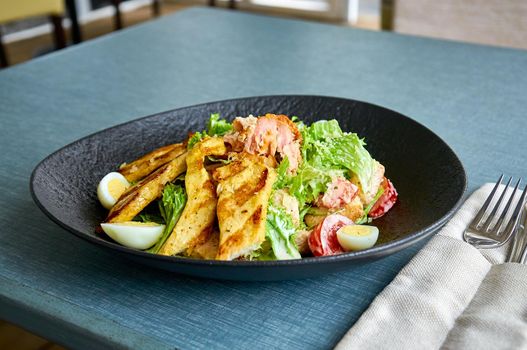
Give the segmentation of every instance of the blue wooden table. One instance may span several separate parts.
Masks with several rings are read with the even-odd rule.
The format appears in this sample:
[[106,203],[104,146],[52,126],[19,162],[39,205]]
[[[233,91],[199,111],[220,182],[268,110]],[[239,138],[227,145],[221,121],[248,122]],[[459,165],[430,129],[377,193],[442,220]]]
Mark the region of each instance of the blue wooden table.
[[47,219],[31,201],[28,182],[32,168],[47,154],[76,139],[109,126],[157,112],[208,101],[264,94],[322,94],[364,100],[405,113],[437,132],[457,152],[467,169],[470,191],[489,181],[494,181],[500,172],[527,177],[527,52],[447,42],[210,9],[192,9],[94,40],[0,72],[1,169],[0,175],[0,316],[47,338],[74,348],[132,347],[141,349],[248,348],[320,349],[332,347],[419,248],[414,247],[380,261],[342,273],[315,279],[268,283],[243,283],[194,279],[144,267],[116,257],[70,235]]

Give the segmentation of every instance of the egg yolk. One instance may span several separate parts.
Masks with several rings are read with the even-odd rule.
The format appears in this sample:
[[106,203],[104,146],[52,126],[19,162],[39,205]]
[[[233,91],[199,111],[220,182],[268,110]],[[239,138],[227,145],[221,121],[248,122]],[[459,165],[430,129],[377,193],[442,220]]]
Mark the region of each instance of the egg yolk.
[[123,182],[118,179],[113,179],[108,182],[108,189],[109,193],[113,198],[118,199],[125,191],[127,187]]
[[341,228],[341,231],[346,234],[354,236],[367,236],[371,234],[371,228],[366,226],[356,225],[348,225],[350,226],[345,226]]

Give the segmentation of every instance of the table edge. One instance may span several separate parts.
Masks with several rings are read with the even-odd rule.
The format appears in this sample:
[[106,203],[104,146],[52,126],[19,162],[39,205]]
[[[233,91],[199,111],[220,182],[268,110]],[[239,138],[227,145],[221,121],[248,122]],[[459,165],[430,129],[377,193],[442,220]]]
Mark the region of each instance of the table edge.
[[62,299],[0,275],[0,319],[7,321],[54,342],[72,349],[128,349],[132,348],[149,349],[176,349],[174,345],[168,344],[155,337],[142,334],[107,318],[95,315],[91,312]]

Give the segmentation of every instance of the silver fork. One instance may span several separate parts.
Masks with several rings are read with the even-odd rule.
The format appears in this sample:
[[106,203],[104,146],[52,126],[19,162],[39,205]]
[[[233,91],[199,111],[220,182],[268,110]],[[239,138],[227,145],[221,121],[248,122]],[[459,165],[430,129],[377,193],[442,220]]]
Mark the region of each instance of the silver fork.
[[508,257],[506,261],[509,262],[516,262],[525,264],[526,255],[527,239],[527,211],[524,207],[520,216],[519,222],[516,233],[514,235]]
[[504,245],[512,236],[518,226],[520,213],[527,193],[527,186],[524,190],[507,223],[504,223],[520,184],[522,178],[519,178],[514,188],[510,194],[505,208],[499,213],[499,209],[506,195],[508,187],[514,178],[510,177],[498,200],[491,210],[490,214],[485,215],[503,179],[504,174],[502,174],[481,208],[466,230],[463,235],[464,240],[477,248],[495,248]]

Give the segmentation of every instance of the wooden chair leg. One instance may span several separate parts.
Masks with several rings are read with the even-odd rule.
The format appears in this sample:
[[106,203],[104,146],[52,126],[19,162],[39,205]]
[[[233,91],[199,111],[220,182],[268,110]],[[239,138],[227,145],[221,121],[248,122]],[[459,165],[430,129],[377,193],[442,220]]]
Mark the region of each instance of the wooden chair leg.
[[[236,0],[229,0],[229,5],[227,6],[231,9],[235,9],[236,7]],[[209,0],[208,3],[208,5],[213,7],[216,6],[216,1],[214,0]]]
[[160,16],[161,12],[161,8],[160,0],[153,0],[152,5],[153,15],[156,17]]
[[65,33],[64,29],[62,25],[62,17],[57,15],[52,15],[51,14],[50,19],[53,25],[54,33],[54,38],[55,48],[58,50],[66,47],[66,40]]
[[119,30],[123,28],[122,22],[122,18],[121,13],[119,7],[120,2],[121,4],[121,0],[112,0],[112,5],[113,5],[115,10],[114,21],[114,26],[115,30]]
[[0,31],[0,68],[4,68],[8,66],[9,64],[6,55],[4,46],[2,42],[2,35]]
[[393,31],[394,27],[395,5],[395,0],[382,0],[381,3],[381,29],[385,31]]
[[73,43],[76,44],[80,43],[82,40],[82,38],[80,26],[78,22],[77,10],[75,2],[75,0],[65,0],[67,12],[71,22],[71,38]]

